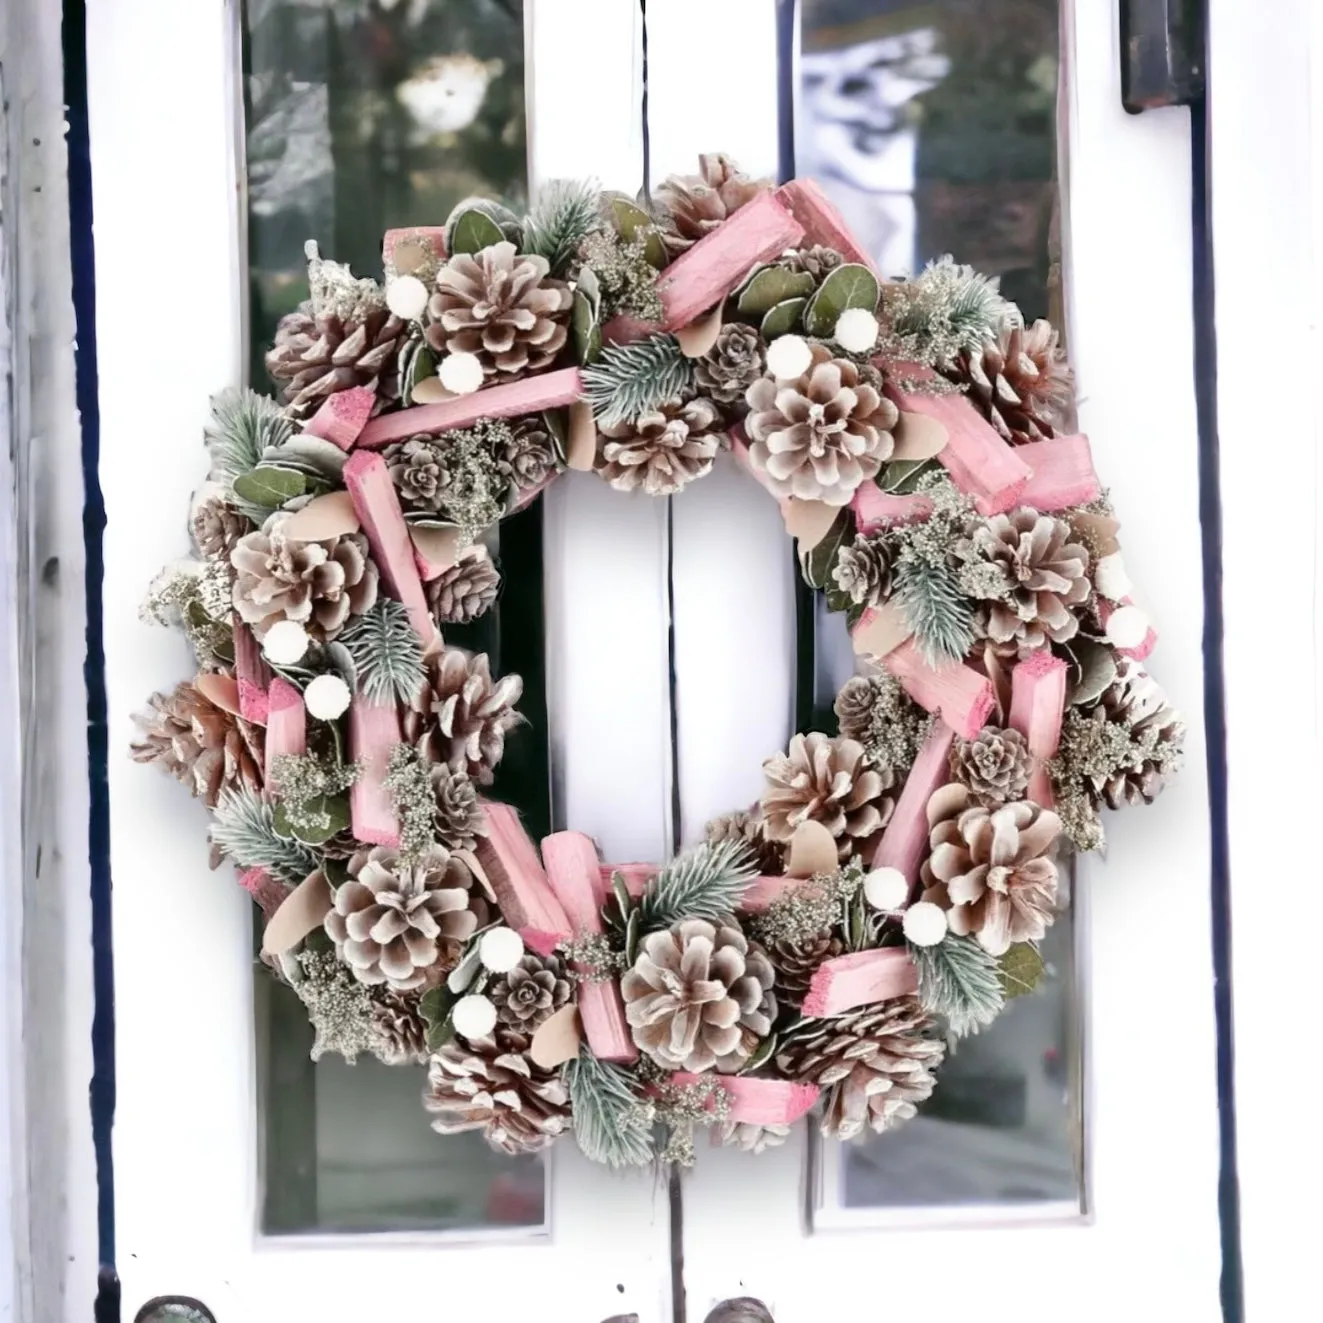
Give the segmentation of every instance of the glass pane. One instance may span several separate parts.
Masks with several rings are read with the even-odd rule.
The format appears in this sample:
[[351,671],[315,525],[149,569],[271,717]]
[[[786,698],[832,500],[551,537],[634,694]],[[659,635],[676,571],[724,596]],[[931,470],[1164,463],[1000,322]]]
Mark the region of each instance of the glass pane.
[[[523,0],[247,0],[245,28],[251,379],[266,388],[263,358],[279,319],[308,296],[304,244],[314,238],[324,256],[349,263],[358,274],[380,276],[381,235],[389,228],[442,223],[455,203],[477,193],[523,207],[527,190]],[[312,1032],[299,999],[259,966],[256,974],[264,1187],[261,1227],[269,1234],[542,1226],[545,1220],[544,1169],[539,1160],[503,1158],[475,1134],[442,1137],[431,1132],[421,1100],[425,1072],[419,1067],[386,1067],[364,1056],[352,1067],[333,1055],[311,1062]],[[447,627],[447,643],[490,654],[493,673],[523,675],[526,725],[512,736],[492,794],[519,807],[534,835],[549,831],[541,581],[541,506],[537,504],[501,524],[499,552],[509,589],[498,606],[468,627]]]

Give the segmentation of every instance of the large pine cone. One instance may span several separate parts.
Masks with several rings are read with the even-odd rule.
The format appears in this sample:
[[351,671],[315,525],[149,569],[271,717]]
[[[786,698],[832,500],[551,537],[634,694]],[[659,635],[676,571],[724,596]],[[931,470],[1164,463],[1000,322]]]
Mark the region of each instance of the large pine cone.
[[749,459],[776,496],[822,501],[833,506],[846,506],[861,483],[874,477],[895,448],[892,430],[900,417],[896,406],[862,375],[859,367],[847,359],[835,359],[824,345],[813,344],[810,370],[797,379],[784,381],[766,375],[750,386],[745,396],[750,410],[745,425],[750,440]]
[[635,1043],[659,1065],[669,1070],[736,1072],[745,1064],[760,1040],[769,1034],[776,1015],[773,966],[762,949],[749,941],[738,928],[691,918],[643,938],[634,966],[621,979],[621,990]]
[[435,801],[433,825],[436,840],[451,850],[473,849],[479,837],[487,835],[486,819],[478,800],[477,789],[467,773],[453,770],[446,762],[435,762],[430,765],[429,773]]
[[875,606],[890,596],[892,585],[892,555],[887,541],[882,538],[858,537],[853,543],[838,552],[831,574],[836,585],[857,606]]
[[277,511],[260,529],[241,538],[230,555],[236,574],[233,590],[233,607],[259,638],[277,621],[288,619],[300,623],[319,640],[333,639],[352,615],[362,614],[375,603],[378,589],[378,569],[369,557],[367,538],[359,533],[319,542],[300,542],[286,538],[283,531],[290,515]]
[[705,825],[706,838],[709,844],[719,844],[726,841],[738,841],[747,846],[761,873],[771,875],[778,875],[784,871],[785,846],[782,842],[769,840],[766,834],[765,821],[760,810],[752,811],[739,810],[716,817]]
[[175,778],[189,786],[192,794],[214,809],[224,790],[243,788],[259,794],[264,784],[264,731],[212,703],[190,683],[184,681],[171,694],[156,693],[150,698],[151,712],[134,716],[143,736],[130,747],[134,760],[141,763],[157,763]]
[[886,826],[894,809],[894,799],[886,793],[894,787],[895,775],[890,769],[873,767],[866,760],[864,747],[854,740],[813,732],[793,736],[787,753],[770,758],[762,765],[766,783],[761,802],[767,834],[772,840],[789,841],[800,824],[808,819],[822,823],[837,840],[841,862],[847,861],[862,843]]
[[937,790],[928,802],[931,854],[922,866],[923,898],[946,908],[951,931],[958,935],[973,935],[991,955],[1002,956],[1014,943],[1041,940],[1054,917],[1059,874],[1051,853],[1063,827],[1056,814],[1024,799],[991,810],[977,804],[967,787],[954,783]]
[[486,547],[479,542],[460,551],[454,564],[424,586],[433,616],[439,624],[466,624],[485,614],[496,601],[501,581],[500,575]]
[[1153,801],[1163,788],[1166,778],[1173,770],[1170,749],[1183,743],[1186,726],[1179,715],[1170,705],[1166,694],[1138,662],[1123,658],[1117,677],[1102,696],[1093,718],[1119,723],[1128,729],[1135,740],[1141,740],[1151,732],[1156,736],[1156,744],[1168,752],[1165,759],[1146,758],[1105,778],[1094,778],[1089,789],[1095,804],[1105,804],[1112,809]]
[[279,386],[282,401],[296,418],[310,417],[328,396],[349,388],[364,387],[374,391],[383,401],[393,401],[398,395],[397,360],[408,326],[384,307],[366,308],[343,318],[331,312],[315,315],[311,303],[304,303],[297,312],[285,315],[278,324],[273,347],[265,356],[266,371]]
[[486,900],[474,889],[472,874],[459,858],[436,845],[415,863],[404,860],[397,851],[381,847],[361,851],[348,862],[349,879],[336,889],[333,907],[324,920],[325,931],[335,944],[337,953],[361,982],[371,985],[386,984],[396,992],[419,988],[456,965],[464,942],[489,918]]
[[722,325],[712,349],[694,362],[694,380],[701,394],[723,405],[731,406],[743,402],[747,388],[762,376],[765,366],[762,337],[755,328],[738,322]]
[[531,952],[522,957],[514,968],[495,982],[488,995],[496,1007],[499,1021],[517,1033],[530,1035],[546,1020],[570,1000],[572,987],[562,962],[555,956],[541,957]]
[[503,755],[506,734],[523,720],[513,707],[522,694],[522,679],[512,674],[493,682],[486,654],[472,656],[460,649],[446,648],[427,667],[427,681],[419,697],[403,715],[403,736],[430,762],[445,762],[455,771],[464,771],[479,785],[489,785]]
[[690,482],[709,473],[725,435],[720,413],[712,402],[700,397],[686,402],[672,401],[640,415],[637,419],[601,429],[602,442],[596,463],[597,473],[615,489],[627,491],[641,490],[652,496],[665,496],[678,492]]
[[567,284],[549,277],[549,262],[539,255],[518,255],[512,242],[499,242],[472,254],[454,254],[440,270],[428,307],[427,342],[439,353],[469,352],[481,360],[488,383],[510,380],[549,368],[567,342],[572,296]]
[[491,1040],[453,1040],[431,1055],[423,1104],[435,1117],[431,1127],[443,1135],[481,1129],[488,1144],[507,1154],[516,1155],[541,1151],[570,1126],[569,1091],[559,1073],[542,1071],[524,1052],[504,1048]]
[[949,762],[953,778],[968,789],[975,802],[989,808],[1022,798],[1027,788],[1032,767],[1032,760],[1026,743],[1019,731],[988,726],[973,740],[956,739],[951,747]]
[[815,1033],[794,1037],[776,1059],[778,1068],[790,1078],[817,1084],[823,1089],[821,1128],[825,1136],[847,1140],[860,1135],[866,1128],[879,1133],[915,1116],[916,1105],[930,1097],[936,1082],[934,1075],[944,1056],[944,1044],[931,1034],[931,1023],[916,997],[901,997],[822,1023]]
[[421,1015],[418,996],[401,995],[385,987],[373,988],[370,996],[373,1036],[372,1050],[377,1057],[387,1064],[419,1064],[427,1059],[426,1039],[427,1027]]
[[1089,554],[1085,547],[1071,540],[1072,531],[1068,523],[1025,506],[978,522],[970,531],[970,544],[981,559],[1001,573],[995,596],[991,592],[981,622],[989,639],[997,645],[1016,645],[1022,655],[1042,648],[1049,642],[1066,642],[1078,632],[1078,620],[1071,608],[1086,601],[1090,593]]
[[965,387],[969,398],[1009,444],[1018,445],[1055,437],[1057,430],[1071,427],[1074,402],[1074,381],[1056,330],[1045,320],[1037,320],[1028,328],[1013,326],[1003,329],[997,341],[975,352],[963,351],[952,364],[940,370],[951,380]]
[[700,175],[670,175],[653,190],[653,198],[663,213],[662,236],[669,254],[673,257],[686,250],[740,208],[773,186],[770,180],[753,180],[744,175],[733,161],[723,154],[706,154],[699,157]]
[[844,953],[844,943],[830,928],[800,942],[780,940],[769,943],[767,950],[775,970],[778,1000],[796,1008],[800,1007],[808,993],[812,977],[822,963]]

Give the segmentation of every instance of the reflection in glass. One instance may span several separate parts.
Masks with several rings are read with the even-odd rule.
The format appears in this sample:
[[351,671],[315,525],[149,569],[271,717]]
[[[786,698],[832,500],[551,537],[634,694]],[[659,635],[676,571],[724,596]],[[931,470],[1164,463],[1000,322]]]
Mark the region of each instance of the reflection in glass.
[[[442,223],[456,202],[473,194],[500,197],[518,209],[527,200],[523,0],[247,0],[245,18],[248,234],[250,285],[250,376],[256,388],[267,388],[262,360],[280,318],[307,297],[305,240],[362,275],[380,276],[381,237],[388,228]],[[431,1131],[421,1103],[422,1067],[386,1067],[366,1057],[351,1067],[335,1056],[311,1062],[312,1033],[297,997],[259,966],[256,974],[263,1192],[261,1227],[267,1234],[540,1227],[544,1222],[544,1168],[537,1160],[503,1158],[474,1133],[442,1138]],[[501,525],[499,552],[509,587],[498,607],[470,626],[447,628],[447,643],[490,654],[493,672],[523,675],[526,724],[511,741],[492,794],[519,807],[535,835],[549,830],[541,582],[541,509],[537,504]]]

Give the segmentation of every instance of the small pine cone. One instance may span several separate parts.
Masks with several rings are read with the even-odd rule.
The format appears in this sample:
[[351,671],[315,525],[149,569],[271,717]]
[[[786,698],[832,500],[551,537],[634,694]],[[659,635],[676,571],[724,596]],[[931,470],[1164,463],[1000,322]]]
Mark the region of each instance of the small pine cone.
[[522,721],[514,706],[522,694],[522,680],[515,674],[493,681],[487,655],[472,656],[460,649],[446,648],[428,663],[423,691],[402,714],[403,738],[431,762],[446,762],[453,771],[465,771],[478,785],[490,785],[504,751],[506,734]]
[[774,756],[762,765],[766,783],[761,803],[769,838],[789,842],[799,824],[808,819],[822,823],[837,840],[840,859],[845,863],[864,842],[886,826],[896,803],[887,792],[893,788],[896,778],[890,769],[873,767],[866,760],[864,747],[856,741],[813,732],[793,736],[787,754]]
[[559,467],[551,438],[545,427],[532,420],[513,421],[508,425],[509,437],[498,446],[496,455],[498,471],[507,477],[516,491],[528,491],[538,487],[554,474]]
[[986,808],[993,808],[1024,797],[1032,768],[1032,759],[1023,736],[1015,729],[1001,729],[989,726],[984,728],[974,740],[955,739],[950,752],[949,761],[953,778],[968,789],[975,802]]
[[1113,809],[1141,803],[1152,803],[1179,761],[1179,749],[1184,740],[1185,724],[1175,709],[1171,707],[1166,694],[1138,662],[1124,658],[1116,678],[1102,696],[1094,715],[1105,714],[1105,720],[1126,726],[1134,740],[1142,740],[1152,732],[1156,737],[1156,746],[1167,755],[1160,761],[1154,757],[1141,758],[1133,765],[1120,770],[1105,778],[1095,778],[1089,786],[1095,805],[1104,804]]
[[739,840],[748,846],[761,874],[772,875],[782,874],[784,868],[785,844],[767,839],[762,812],[741,810],[722,815],[705,824],[706,838],[709,844],[718,844],[730,840]]
[[793,1037],[776,1058],[777,1066],[788,1078],[818,1084],[823,1090],[822,1132],[827,1138],[854,1139],[867,1129],[880,1133],[916,1115],[917,1104],[929,1098],[936,1083],[934,1075],[944,1056],[944,1044],[932,1034],[932,1025],[917,998],[908,995],[819,1023],[814,1033]]
[[663,212],[662,235],[670,257],[677,256],[757,196],[773,187],[771,180],[754,180],[743,174],[732,160],[723,154],[706,154],[699,157],[700,175],[670,175],[653,190],[653,198]]
[[762,376],[765,367],[763,338],[755,328],[741,323],[733,322],[723,325],[712,348],[694,362],[694,379],[700,394],[720,404],[728,406],[742,403],[748,387]]
[[348,388],[366,387],[388,403],[398,397],[398,356],[407,334],[407,325],[383,306],[360,308],[343,317],[329,311],[318,315],[307,302],[299,310],[280,319],[273,346],[264,359],[267,372],[280,388],[281,399],[293,417],[306,419],[330,396]]
[[819,245],[813,245],[807,248],[790,253],[780,259],[779,265],[796,272],[804,272],[812,276],[819,283],[833,270],[842,264],[843,259],[840,253],[832,249]]
[[831,574],[837,586],[856,605],[875,606],[890,596],[892,588],[892,556],[888,543],[882,538],[858,537],[852,544],[839,550]]
[[372,989],[370,996],[374,1055],[387,1064],[419,1064],[427,1059],[427,1026],[421,1015],[418,997],[398,993],[382,987]]
[[496,601],[501,583],[500,575],[484,544],[476,543],[460,551],[455,563],[438,577],[425,585],[428,600],[433,616],[439,624],[466,624],[485,614]]
[[453,770],[447,763],[431,763],[429,771],[435,800],[434,831],[437,840],[449,850],[472,850],[476,844],[478,837],[486,835],[486,820],[480,805],[476,787],[466,772]]
[[1037,320],[1029,327],[1014,326],[1003,329],[997,341],[973,353],[964,350],[950,366],[941,369],[944,375],[965,388],[967,396],[1009,444],[1018,445],[1053,438],[1059,429],[1068,429],[1073,422],[1074,381],[1056,330],[1045,320]]
[[203,556],[228,562],[232,550],[242,537],[252,531],[252,524],[241,512],[216,494],[200,499],[194,506],[191,517],[191,531],[195,545]]
[[700,397],[685,402],[671,401],[640,415],[636,420],[601,428],[602,445],[597,460],[597,473],[613,487],[624,492],[639,490],[655,496],[671,495],[710,471],[724,437],[720,412],[711,401]]
[[562,962],[555,956],[543,957],[530,953],[522,957],[515,967],[495,982],[488,995],[496,1007],[499,1021],[519,1033],[530,1034],[571,999],[572,987]]
[[447,461],[446,446],[434,437],[417,436],[388,447],[384,453],[390,476],[404,509],[434,514],[441,511],[452,477]]
[[847,681],[837,695],[833,708],[838,719],[840,736],[865,744],[871,733],[872,718],[877,700],[877,693],[873,681],[866,677],[856,676]]
[[812,976],[823,962],[844,953],[844,943],[830,928],[802,942],[775,941],[768,944],[767,950],[776,972],[776,987],[778,1000],[796,1008],[800,1007],[808,992]]
[[719,1123],[714,1132],[714,1141],[756,1155],[783,1144],[789,1136],[791,1127],[786,1124],[763,1125],[755,1123],[739,1122],[728,1119]]
[[481,1129],[488,1143],[511,1156],[543,1150],[570,1126],[569,1092],[559,1072],[543,1071],[523,1052],[491,1040],[469,1041],[454,1039],[432,1054],[429,1061],[428,1081],[423,1098],[424,1107],[435,1116],[431,1126],[443,1135]]

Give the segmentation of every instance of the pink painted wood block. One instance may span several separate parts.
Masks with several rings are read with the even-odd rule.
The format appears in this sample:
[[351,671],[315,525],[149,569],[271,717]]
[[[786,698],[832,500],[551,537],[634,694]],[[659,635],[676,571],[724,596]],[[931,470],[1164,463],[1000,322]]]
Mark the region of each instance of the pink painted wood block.
[[905,947],[892,947],[847,954],[824,962],[813,974],[803,1008],[804,1016],[819,1018],[840,1014],[851,1009],[915,993],[918,987],[917,972]]
[[780,876],[760,876],[753,879],[744,892],[739,903],[739,912],[754,914],[765,912],[773,903],[789,892],[802,885],[805,879],[796,877]]
[[385,784],[391,753],[401,737],[398,712],[394,701],[374,703],[357,694],[352,701],[349,716],[349,740],[351,757],[362,766],[362,771],[350,791],[351,826],[354,836],[362,842],[396,848],[400,845],[399,827],[392,796]]
[[508,925],[518,931],[527,946],[541,955],[549,955],[558,945],[573,938],[573,928],[563,906],[553,891],[533,844],[513,807],[498,802],[484,801],[482,807],[487,821],[488,835],[478,843],[477,856],[494,890],[502,914]]
[[[1150,656],[1156,645],[1158,638],[1155,630],[1150,627],[1141,643],[1133,647],[1117,648],[1118,654],[1142,662]],[[1119,605],[1133,605],[1132,599],[1128,596],[1115,605],[1100,597],[1098,601],[1099,616],[1105,630],[1109,618]]]
[[802,242],[804,227],[770,194],[764,194],[742,207],[730,218],[703,237],[662,272],[657,287],[664,311],[663,326],[670,331],[685,326],[734,291],[755,264],[765,261]]
[[660,324],[643,321],[620,314],[611,319],[602,326],[602,337],[604,342],[610,344],[629,344],[638,342],[664,329]]
[[1081,433],[1017,447],[1016,453],[1031,469],[1032,475],[1019,496],[1019,503],[1047,512],[1087,503],[1096,499],[1101,492],[1101,485],[1095,471],[1088,438]]
[[903,873],[912,886],[918,881],[921,863],[929,850],[929,830],[926,811],[930,796],[950,779],[949,756],[955,732],[941,720],[934,724],[907,777],[890,820],[873,855],[872,868],[892,867]]
[[[577,832],[562,832],[545,837],[541,844],[542,857],[550,887],[562,906],[576,934],[597,934],[603,930],[598,897],[600,866],[595,846],[589,837]],[[592,1051],[599,1059],[625,1063],[637,1060],[638,1052],[628,1025],[618,984],[614,979],[607,982],[584,981],[579,985],[578,1002],[584,1032]]]
[[615,873],[620,873],[624,880],[627,892],[635,899],[639,898],[646,889],[649,882],[658,875],[660,868],[654,864],[633,862],[620,864],[601,864],[599,874],[599,903],[604,904],[612,895],[612,878]]
[[436,626],[430,611],[415,559],[413,543],[384,459],[381,455],[359,450],[351,456],[344,468],[344,479],[386,590],[405,607],[425,649],[430,651],[436,643]]
[[933,508],[931,499],[921,494],[895,495],[883,492],[874,482],[866,482],[857,489],[851,502],[858,530],[862,534],[870,535],[898,525],[922,521],[930,516]]
[[253,868],[239,873],[238,882],[260,908],[266,920],[270,920],[289,894],[289,888],[272,878],[266,870],[261,868]]
[[439,403],[420,405],[381,415],[369,422],[359,438],[358,449],[377,449],[396,441],[419,435],[435,435],[448,430],[465,427],[482,418],[499,418],[523,416],[567,405],[582,397],[582,382],[577,368],[567,368],[535,375],[515,382],[492,386]]
[[235,655],[235,674],[238,687],[240,714],[244,719],[258,725],[266,725],[268,712],[267,688],[271,681],[272,672],[262,655],[261,648],[250,628],[236,615],[232,615],[232,631]]
[[826,246],[838,252],[848,261],[865,265],[876,274],[880,274],[878,266],[870,254],[859,247],[840,213],[814,181],[807,179],[798,179],[781,186],[775,195],[779,202],[786,207],[803,228],[806,243]]
[[939,717],[958,734],[967,739],[973,739],[986,723],[995,705],[994,688],[989,678],[963,663],[954,662],[937,667],[928,665],[914,642],[910,639],[886,655],[884,664],[916,702]]
[[[430,253],[430,260],[424,267],[440,264],[446,258],[445,228],[441,226],[427,226],[390,229],[383,236],[383,268],[388,272],[397,271],[396,250],[403,243],[414,245]],[[414,268],[410,267],[397,274],[414,274]]]
[[1012,691],[1009,724],[1023,735],[1034,761],[1029,786],[1029,798],[1046,808],[1054,808],[1054,796],[1044,763],[1057,753],[1066,698],[1067,667],[1065,662],[1044,649],[1014,666],[1011,679]]
[[304,427],[305,432],[329,441],[347,452],[353,447],[371,416],[376,403],[375,392],[364,387],[354,387],[330,395]]
[[[670,1082],[679,1086],[695,1084],[705,1078],[714,1079],[728,1096],[730,1120],[759,1125],[791,1125],[810,1111],[820,1096],[819,1086],[783,1080],[721,1075],[705,1076],[687,1072],[677,1072],[670,1077]],[[716,1107],[716,1099],[712,1098],[710,1107]]]
[[889,395],[901,409],[930,417],[947,428],[948,441],[937,456],[961,490],[974,498],[976,508],[985,516],[1008,511],[1016,505],[1031,476],[1029,465],[1019,457],[1019,450],[1006,444],[995,430],[963,395],[923,395],[889,391]]
[[264,749],[265,771],[268,784],[273,780],[273,770],[276,759],[283,755],[301,755],[307,751],[307,716],[302,694],[298,689],[279,676],[273,679],[269,692],[269,710]]

